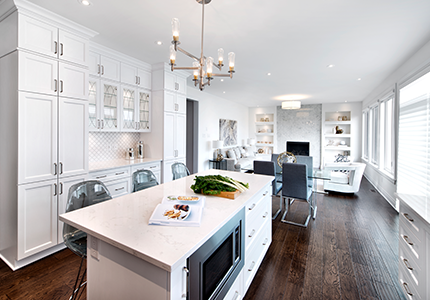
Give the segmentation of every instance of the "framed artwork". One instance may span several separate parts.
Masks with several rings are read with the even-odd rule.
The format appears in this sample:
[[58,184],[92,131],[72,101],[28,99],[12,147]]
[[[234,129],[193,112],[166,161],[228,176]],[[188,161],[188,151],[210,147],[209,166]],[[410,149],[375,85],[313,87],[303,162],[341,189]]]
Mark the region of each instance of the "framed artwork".
[[224,147],[226,146],[237,145],[237,121],[233,120],[221,119],[219,121],[219,128],[220,132],[219,134],[220,140],[224,141]]

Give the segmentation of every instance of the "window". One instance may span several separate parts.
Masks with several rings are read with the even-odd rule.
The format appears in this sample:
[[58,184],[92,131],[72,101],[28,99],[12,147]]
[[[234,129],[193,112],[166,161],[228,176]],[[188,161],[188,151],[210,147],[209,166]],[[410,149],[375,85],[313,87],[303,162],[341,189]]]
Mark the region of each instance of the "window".
[[430,72],[405,85],[400,89],[399,96],[399,127],[398,168],[398,181],[397,192],[430,197],[430,163],[429,159],[430,149],[429,141],[430,125],[429,117],[430,113]]
[[374,165],[378,165],[379,161],[379,154],[378,150],[379,144],[378,142],[379,138],[379,105],[377,105],[370,108],[370,139],[371,157],[371,161]]
[[380,169],[394,176],[394,118],[393,119],[394,113],[394,95],[392,94],[382,99],[380,105],[380,140],[380,159]]
[[363,158],[367,160],[369,156],[368,155],[368,145],[369,135],[368,116],[368,110],[364,110],[362,114],[362,148]]

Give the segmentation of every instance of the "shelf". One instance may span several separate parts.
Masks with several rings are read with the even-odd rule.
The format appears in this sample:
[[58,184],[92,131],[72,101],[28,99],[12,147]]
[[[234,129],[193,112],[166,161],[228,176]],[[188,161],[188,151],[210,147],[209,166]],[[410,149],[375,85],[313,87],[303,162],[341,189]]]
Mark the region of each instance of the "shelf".
[[346,125],[351,124],[351,123],[350,119],[349,121],[325,121],[324,124],[327,125]]
[[273,133],[255,133],[255,135],[260,136],[266,135],[268,136],[272,136],[275,134]]
[[267,146],[274,147],[274,146],[273,142],[272,144],[262,143],[256,143],[257,146]]
[[351,147],[349,146],[325,146],[325,150],[336,150],[338,151],[351,150]]
[[344,138],[350,138],[351,136],[351,134],[326,134],[323,136],[328,138],[329,137]]
[[256,125],[274,125],[274,122],[255,122]]

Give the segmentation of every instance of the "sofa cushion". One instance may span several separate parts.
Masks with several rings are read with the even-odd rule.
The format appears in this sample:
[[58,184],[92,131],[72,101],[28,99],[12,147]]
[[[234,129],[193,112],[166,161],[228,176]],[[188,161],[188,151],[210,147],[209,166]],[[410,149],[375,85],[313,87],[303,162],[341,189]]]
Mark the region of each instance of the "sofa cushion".
[[243,157],[246,157],[244,158],[254,156],[253,154],[252,147],[246,147],[244,148],[245,154],[244,152]]
[[229,149],[225,152],[227,153],[227,157],[230,158],[234,158],[236,161],[236,155],[233,149]]
[[236,159],[240,159],[241,157],[241,153],[239,147],[235,147],[234,149],[233,147],[233,150],[236,156]]
[[334,183],[345,184],[349,184],[349,172],[345,172],[333,171],[331,173],[331,182]]
[[240,147],[240,150],[241,158],[247,157],[245,156],[246,152],[245,149],[242,147]]

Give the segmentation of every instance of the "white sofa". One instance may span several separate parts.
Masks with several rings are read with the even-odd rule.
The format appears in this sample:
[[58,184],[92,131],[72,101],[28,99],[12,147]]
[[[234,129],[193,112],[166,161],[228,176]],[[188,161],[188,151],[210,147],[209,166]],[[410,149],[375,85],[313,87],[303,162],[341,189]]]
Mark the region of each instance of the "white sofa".
[[[253,170],[253,164],[254,160],[271,160],[268,154],[267,158],[259,155],[255,155],[251,147],[233,146],[235,147],[224,148],[220,149],[222,155],[223,155],[226,164],[221,164],[225,170],[241,172],[239,171]],[[216,157],[218,152],[214,150],[214,160]]]
[[329,191],[333,191],[345,193],[354,193],[358,192],[360,187],[361,181],[366,165],[367,164],[361,163],[357,163],[354,162],[350,163],[337,163],[327,164],[324,168],[324,172],[330,175],[331,179],[324,181],[324,190]]

